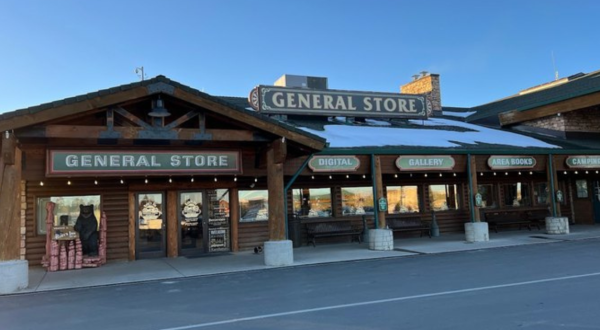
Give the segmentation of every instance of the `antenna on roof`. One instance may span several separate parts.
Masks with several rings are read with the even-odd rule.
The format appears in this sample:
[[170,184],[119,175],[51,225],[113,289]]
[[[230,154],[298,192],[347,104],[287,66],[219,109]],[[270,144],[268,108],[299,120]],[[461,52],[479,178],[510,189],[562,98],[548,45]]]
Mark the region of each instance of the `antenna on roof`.
[[555,78],[555,80],[558,80],[559,78],[559,74],[556,68],[554,56],[553,51],[551,53],[553,67]]
[[145,80],[146,76],[144,72],[144,67],[142,66],[140,67],[136,67],[134,72],[135,72],[142,81]]

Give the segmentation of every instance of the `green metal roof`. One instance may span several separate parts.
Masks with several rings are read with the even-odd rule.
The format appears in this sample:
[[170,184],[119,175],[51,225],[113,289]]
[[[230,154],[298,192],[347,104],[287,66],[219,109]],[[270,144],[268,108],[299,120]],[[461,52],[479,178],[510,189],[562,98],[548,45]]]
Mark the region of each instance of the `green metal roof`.
[[510,111],[523,111],[581,96],[600,91],[600,70],[584,75],[573,75],[573,79],[559,85],[521,95],[515,95],[486,104],[470,108],[470,111],[476,111],[476,113],[466,118],[466,122],[474,122],[483,119],[493,117],[496,121],[499,113]]

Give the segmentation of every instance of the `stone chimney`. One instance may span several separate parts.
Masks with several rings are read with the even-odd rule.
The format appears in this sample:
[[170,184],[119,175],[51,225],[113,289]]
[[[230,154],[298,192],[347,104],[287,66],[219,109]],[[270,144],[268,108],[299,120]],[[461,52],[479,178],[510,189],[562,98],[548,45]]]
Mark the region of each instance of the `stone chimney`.
[[407,94],[423,94],[427,96],[431,103],[435,115],[437,114],[441,114],[442,108],[441,102],[440,81],[439,74],[431,74],[423,70],[420,75],[414,75],[413,78],[414,80],[400,87],[400,93]]

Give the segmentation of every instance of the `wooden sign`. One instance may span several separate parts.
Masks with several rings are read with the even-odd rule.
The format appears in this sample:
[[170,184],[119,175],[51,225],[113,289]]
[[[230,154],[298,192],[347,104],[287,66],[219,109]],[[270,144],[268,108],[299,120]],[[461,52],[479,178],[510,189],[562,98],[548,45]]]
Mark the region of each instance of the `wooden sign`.
[[314,172],[339,172],[356,171],[360,166],[360,160],[355,156],[314,156],[309,162],[308,167]]
[[183,151],[179,152],[161,151],[148,152],[128,151],[102,151],[48,150],[46,176],[86,176],[119,175],[123,176],[132,175],[157,174],[239,174],[241,170],[241,159],[239,151]]
[[389,118],[393,117],[421,119],[427,118],[432,111],[432,105],[424,95],[367,92],[332,90],[318,90],[302,88],[293,88],[270,86],[258,86],[249,94],[249,101],[252,107],[257,111],[265,113],[280,114],[315,115],[321,116],[384,117]]
[[440,170],[452,170],[455,165],[455,161],[452,156],[444,155],[438,155],[424,156],[412,155],[410,156],[399,156],[395,163],[400,171],[417,171]]
[[52,240],[74,240],[78,238],[79,236],[78,232],[74,230],[74,226],[55,226],[52,228],[52,232],[51,234]]
[[536,164],[536,159],[532,156],[509,156],[500,155],[496,156],[490,156],[487,163],[490,168],[494,170],[515,169],[526,169],[533,168]]
[[600,168],[600,155],[578,155],[576,156],[568,156],[566,159],[566,165],[570,168]]

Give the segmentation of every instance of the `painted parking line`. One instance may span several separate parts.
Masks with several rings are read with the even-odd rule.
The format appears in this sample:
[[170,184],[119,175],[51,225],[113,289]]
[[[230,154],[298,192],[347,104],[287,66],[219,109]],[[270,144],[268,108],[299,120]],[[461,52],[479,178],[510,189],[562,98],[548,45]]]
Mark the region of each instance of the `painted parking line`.
[[195,324],[191,325],[160,329],[163,330],[181,330],[194,329],[241,322],[273,318],[284,316],[317,312],[331,310],[386,303],[411,300],[425,298],[473,292],[496,289],[529,285],[543,283],[568,280],[589,277],[600,276],[600,272],[544,279],[489,286],[478,287],[466,289],[446,291],[426,294],[408,296],[368,301],[346,304],[334,305],[315,308],[260,315],[250,317],[238,318],[212,322]]

